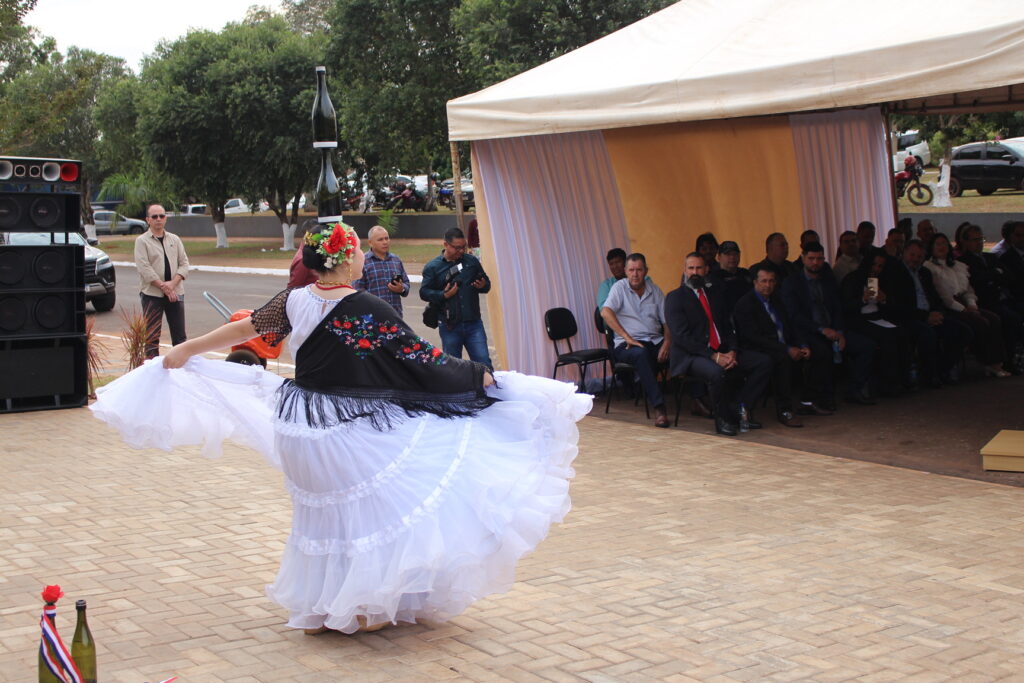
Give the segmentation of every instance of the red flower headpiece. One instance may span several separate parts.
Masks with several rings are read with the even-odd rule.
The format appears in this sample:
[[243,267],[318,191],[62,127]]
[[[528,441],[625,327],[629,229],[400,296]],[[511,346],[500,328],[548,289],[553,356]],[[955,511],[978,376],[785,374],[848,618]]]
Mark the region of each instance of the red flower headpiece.
[[354,229],[346,224],[339,222],[331,226],[324,226],[319,233],[306,233],[304,242],[314,248],[324,258],[325,266],[329,269],[340,263],[349,263],[358,248],[359,241]]

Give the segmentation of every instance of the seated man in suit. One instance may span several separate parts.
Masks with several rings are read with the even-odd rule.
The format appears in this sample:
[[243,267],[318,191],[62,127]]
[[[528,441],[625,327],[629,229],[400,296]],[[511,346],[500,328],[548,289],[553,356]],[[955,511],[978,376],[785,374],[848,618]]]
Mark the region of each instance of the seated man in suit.
[[658,366],[668,360],[670,341],[669,330],[664,317],[664,296],[660,289],[646,277],[648,271],[644,254],[634,253],[626,258],[625,277],[613,285],[601,309],[601,317],[614,334],[614,356],[617,361],[631,364],[635,367],[638,378],[655,413],[655,426],[665,428],[670,426],[661,389],[657,380]]
[[[803,270],[786,279],[782,289],[784,305],[811,350],[812,357],[832,357],[836,363],[841,363],[844,357],[850,361],[850,376],[846,394],[847,401],[868,405],[875,404],[867,385],[876,347],[872,341],[859,333],[845,329],[840,293],[834,277],[824,271],[824,249],[820,243],[810,243],[804,246],[802,256]],[[809,372],[807,376],[805,398],[828,410],[835,410],[834,381],[832,371],[821,373]]]
[[[765,391],[772,369],[772,363],[768,357],[756,351],[738,351],[736,336],[719,287],[709,286],[706,281],[707,267],[704,259],[695,251],[686,256],[684,267],[684,284],[667,295],[665,302],[665,319],[671,332],[670,375],[675,376],[687,375],[706,382],[714,408],[716,432],[733,437],[741,427],[758,428],[762,426],[752,417],[752,408]],[[742,386],[734,393],[727,384],[727,375],[745,377]],[[738,427],[734,401],[740,407]]]
[[788,240],[782,233],[776,232],[770,234],[766,239],[765,246],[766,258],[748,268],[752,272],[762,266],[767,267],[775,272],[780,288],[783,281],[790,275],[799,271],[795,264],[787,260],[789,252]]
[[[762,267],[755,270],[754,289],[742,297],[737,304],[733,316],[741,350],[753,350],[766,354],[772,361],[776,411],[779,422],[788,427],[803,427],[794,410],[793,395],[793,376],[800,363],[814,361],[820,366],[811,371],[818,373],[831,372],[829,357],[813,357],[810,348],[791,321],[778,292],[775,273],[770,269]],[[809,404],[805,412],[826,415],[831,412]]]
[[716,286],[720,286],[725,295],[728,311],[731,316],[738,299],[751,290],[751,277],[748,270],[739,266],[741,254],[738,244],[734,241],[728,240],[722,242],[718,249],[720,266],[718,270],[709,274],[708,280]]
[[932,281],[931,272],[922,266],[925,258],[925,249],[919,239],[907,243],[903,249],[901,264],[883,269],[880,285],[887,295],[888,315],[909,333],[911,345],[916,349],[920,371],[920,380],[925,386],[940,387],[943,380],[949,383],[955,382],[954,368],[971,336],[970,328],[942,314],[943,305]]
[[1020,311],[1024,305],[1024,222],[1018,221],[1012,224],[1012,228],[1008,228],[1005,232],[1005,238],[1006,246],[996,261],[1006,274],[1008,282],[1008,287],[1014,309]]

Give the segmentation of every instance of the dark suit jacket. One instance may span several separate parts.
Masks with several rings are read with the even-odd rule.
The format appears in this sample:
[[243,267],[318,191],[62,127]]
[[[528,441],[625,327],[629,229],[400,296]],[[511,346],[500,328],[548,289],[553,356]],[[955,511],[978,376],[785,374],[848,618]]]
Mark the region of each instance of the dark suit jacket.
[[752,288],[749,271],[743,268],[738,268],[736,273],[730,273],[723,268],[719,268],[707,278],[715,287],[720,287],[725,299],[728,311],[732,313],[738,300]]
[[911,274],[902,262],[894,262],[883,271],[879,286],[886,294],[888,305],[888,313],[892,322],[898,323],[913,320],[926,320],[930,312],[935,311],[943,312],[944,307],[933,283],[931,272],[922,266],[917,272],[929,304],[929,310],[925,311],[917,308],[916,290]]
[[[786,279],[782,286],[782,298],[786,308],[796,327],[806,339],[810,339],[819,333],[819,326],[814,320],[812,310],[812,300],[810,286],[805,276],[801,271]],[[845,329],[840,293],[834,276],[826,276],[823,272],[820,278],[824,303],[830,323],[824,326],[841,331]]]
[[[709,346],[709,327],[707,317],[695,292],[684,285],[672,291],[665,298],[665,318],[671,332],[670,365],[670,375],[684,375],[688,366],[687,360],[694,355],[710,359],[714,353]],[[737,349],[736,336],[725,301],[724,294],[719,287],[712,286],[704,288],[720,339],[719,351],[726,352]]]
[[791,346],[801,347],[806,343],[800,331],[794,326],[778,291],[770,298],[771,305],[782,324],[785,343],[779,342],[776,327],[756,292],[751,290],[738,301],[734,310],[734,323],[741,348],[751,349],[773,354],[781,351],[786,353]]
[[1006,249],[999,257],[997,262],[1002,268],[1007,277],[1008,288],[1012,297],[1020,301],[1024,301],[1024,260],[1012,245],[1007,245]]
[[883,279],[879,277],[879,287],[886,296],[886,303],[877,304],[877,312],[866,314],[861,311],[864,305],[863,296],[868,276],[865,270],[857,269],[849,274],[843,280],[840,288],[843,303],[845,320],[855,329],[869,320],[884,319],[893,322],[899,317],[899,312],[890,311],[889,294],[883,285]]

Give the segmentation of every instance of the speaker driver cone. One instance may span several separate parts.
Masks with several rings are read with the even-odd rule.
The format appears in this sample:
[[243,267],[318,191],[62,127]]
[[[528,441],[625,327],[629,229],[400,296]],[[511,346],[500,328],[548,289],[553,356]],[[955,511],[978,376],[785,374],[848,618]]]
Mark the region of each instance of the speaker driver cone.
[[11,286],[16,285],[24,279],[25,273],[25,266],[23,260],[18,253],[10,251],[0,251],[0,285]]
[[14,167],[11,161],[4,159],[0,161],[0,180],[6,180],[10,179],[13,175]]
[[8,297],[4,298],[0,298],[0,330],[12,333],[19,331],[24,327],[28,319],[28,311],[23,301],[14,297]]
[[56,284],[60,282],[66,277],[68,265],[64,254],[55,250],[46,250],[37,255],[33,263],[33,269],[36,276],[40,281],[49,284]]
[[22,210],[15,198],[11,196],[0,196],[0,230],[15,229],[22,216]]
[[64,300],[57,296],[51,295],[40,298],[37,302],[34,309],[34,316],[37,323],[42,327],[52,330],[60,328],[65,322],[67,314],[67,306]]
[[61,207],[56,199],[49,197],[40,197],[33,202],[30,208],[30,217],[34,225],[40,228],[48,229],[58,224],[62,218],[62,212]]

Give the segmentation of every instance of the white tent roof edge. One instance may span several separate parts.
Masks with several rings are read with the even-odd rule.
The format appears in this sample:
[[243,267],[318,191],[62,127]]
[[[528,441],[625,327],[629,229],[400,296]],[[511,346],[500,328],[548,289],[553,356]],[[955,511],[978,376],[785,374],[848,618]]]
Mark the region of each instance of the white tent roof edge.
[[892,19],[894,6],[886,0],[684,0],[626,28],[494,86],[447,102],[450,139],[477,140],[855,107],[901,101],[921,101],[932,96],[987,90],[1024,83],[1024,4],[1018,0],[974,0],[966,12],[963,2],[934,0],[909,23]]

